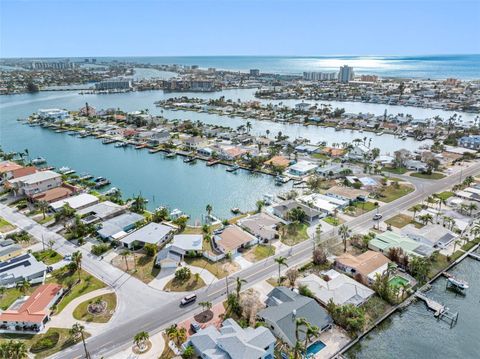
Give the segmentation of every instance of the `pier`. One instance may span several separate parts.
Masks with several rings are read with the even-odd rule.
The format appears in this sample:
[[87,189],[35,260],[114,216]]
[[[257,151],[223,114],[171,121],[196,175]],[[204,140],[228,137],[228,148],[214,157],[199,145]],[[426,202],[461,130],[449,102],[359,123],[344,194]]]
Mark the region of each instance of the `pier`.
[[468,255],[469,256],[478,261],[480,261],[480,255],[476,253],[472,252],[469,252]]
[[450,312],[448,308],[432,299],[426,296],[423,292],[418,291],[413,295],[417,298],[425,302],[427,307],[434,312],[434,316],[439,320],[441,319],[449,323],[451,328],[457,323],[458,319],[458,312]]

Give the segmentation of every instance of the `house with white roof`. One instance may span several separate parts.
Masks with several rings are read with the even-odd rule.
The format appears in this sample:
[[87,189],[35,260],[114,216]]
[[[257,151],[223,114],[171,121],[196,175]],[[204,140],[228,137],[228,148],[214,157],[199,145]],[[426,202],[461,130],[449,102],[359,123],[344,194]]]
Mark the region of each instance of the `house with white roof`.
[[158,246],[170,240],[172,235],[174,231],[172,227],[162,224],[152,222],[121,238],[120,241],[124,247],[129,248],[133,248],[139,246],[143,246],[148,243],[149,244],[153,244]]
[[100,227],[97,231],[98,235],[103,239],[108,240],[118,240],[126,235],[133,230],[134,230],[137,224],[145,220],[145,219],[142,215],[132,212],[127,212],[122,214],[115,217],[109,219],[101,223]]
[[317,164],[307,161],[300,161],[294,164],[295,165],[290,166],[288,171],[291,175],[299,177],[302,177],[307,175],[313,173],[318,166]]
[[363,144],[360,144],[355,146],[349,151],[348,155],[349,159],[356,160],[364,160],[366,156],[368,156],[370,152],[370,148]]
[[233,319],[229,318],[223,322],[222,326],[218,329],[211,325],[199,331],[190,337],[187,342],[182,345],[185,348],[192,345],[198,357],[205,359],[245,359],[249,358],[256,359],[274,359],[275,338],[268,328],[261,326],[254,329],[249,327],[245,328],[240,327]]
[[66,203],[75,210],[79,210],[99,203],[99,198],[93,195],[86,193],[81,193],[81,194],[57,201],[50,204],[50,206],[54,212],[60,210]]
[[298,201],[324,214],[324,216],[331,214],[336,210],[342,209],[349,205],[349,200],[343,199],[336,197],[317,193],[313,193],[308,195],[302,196],[298,198]]
[[299,285],[305,285],[311,290],[316,299],[320,301],[323,305],[327,305],[331,299],[337,305],[354,304],[352,305],[358,306],[367,301],[375,292],[369,288],[346,275],[338,272],[332,269],[324,273],[322,278],[314,274],[311,274],[304,278],[302,278],[297,281]]

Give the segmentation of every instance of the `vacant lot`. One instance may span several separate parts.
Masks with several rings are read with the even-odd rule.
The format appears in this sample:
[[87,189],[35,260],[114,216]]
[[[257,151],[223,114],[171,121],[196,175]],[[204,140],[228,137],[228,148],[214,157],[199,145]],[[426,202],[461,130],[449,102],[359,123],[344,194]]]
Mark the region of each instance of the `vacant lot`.
[[279,229],[281,241],[285,244],[291,246],[295,245],[299,243],[308,239],[308,235],[307,231],[308,225],[304,223],[291,223],[284,226]]
[[380,196],[379,200],[385,202],[391,202],[408,194],[415,190],[411,186],[399,184],[393,184],[388,186],[384,187],[380,190]]
[[413,224],[416,228],[420,228],[424,226],[423,225],[415,221],[414,221],[412,217],[404,214],[399,214],[385,221],[385,223],[397,228],[402,228],[404,227],[408,224]]
[[259,261],[275,254],[275,249],[273,246],[267,245],[258,245],[254,247],[245,252],[243,255],[244,258],[251,262],[254,262]]
[[63,257],[58,253],[55,251],[51,249],[41,251],[32,253],[35,258],[39,261],[43,262],[47,265],[51,265],[58,262],[62,260]]
[[155,256],[149,256],[143,253],[128,253],[126,256],[120,255],[116,257],[112,260],[112,264],[116,266],[126,272],[136,277],[145,283],[151,282],[159,273],[161,269],[154,267],[155,261]]
[[207,270],[211,273],[216,277],[220,279],[239,270],[240,268],[237,263],[225,259],[215,262],[213,262],[203,257],[198,257],[194,258],[185,258],[185,262],[190,265],[202,268]]
[[376,208],[374,202],[366,201],[368,202],[356,202],[352,205],[346,208],[346,214],[350,215],[351,216],[356,217],[373,210]]

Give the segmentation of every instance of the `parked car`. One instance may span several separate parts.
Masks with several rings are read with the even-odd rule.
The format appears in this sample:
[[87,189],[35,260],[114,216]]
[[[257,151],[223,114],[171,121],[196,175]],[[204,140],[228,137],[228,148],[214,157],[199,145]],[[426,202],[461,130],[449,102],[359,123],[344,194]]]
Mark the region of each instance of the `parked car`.
[[383,216],[380,214],[378,213],[373,216],[373,220],[376,221],[380,220]]
[[201,326],[196,322],[192,321],[194,322],[191,322],[190,327],[193,332],[196,333],[201,330]]

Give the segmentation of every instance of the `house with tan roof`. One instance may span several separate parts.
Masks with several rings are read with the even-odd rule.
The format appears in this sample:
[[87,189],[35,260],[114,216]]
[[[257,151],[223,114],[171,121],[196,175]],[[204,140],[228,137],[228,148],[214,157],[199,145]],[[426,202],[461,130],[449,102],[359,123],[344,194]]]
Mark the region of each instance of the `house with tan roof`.
[[235,254],[240,248],[244,248],[258,243],[258,239],[234,225],[232,225],[225,228],[222,232],[215,235],[214,238],[214,242],[215,244],[221,252],[226,254],[228,253]]
[[24,297],[15,302],[11,307],[0,314],[0,333],[17,332],[38,332],[42,330],[50,318],[50,309],[60,298],[63,292],[63,286],[56,284],[51,283],[41,285],[28,297]]
[[335,259],[335,268],[353,276],[360,275],[364,283],[372,283],[375,279],[377,273],[381,275],[387,268],[388,264],[390,261],[386,256],[381,253],[369,250],[357,256],[347,253],[342,254]]
[[291,161],[286,157],[281,155],[276,155],[278,156],[274,156],[270,159],[264,162],[265,165],[275,167],[285,168],[289,166]]

